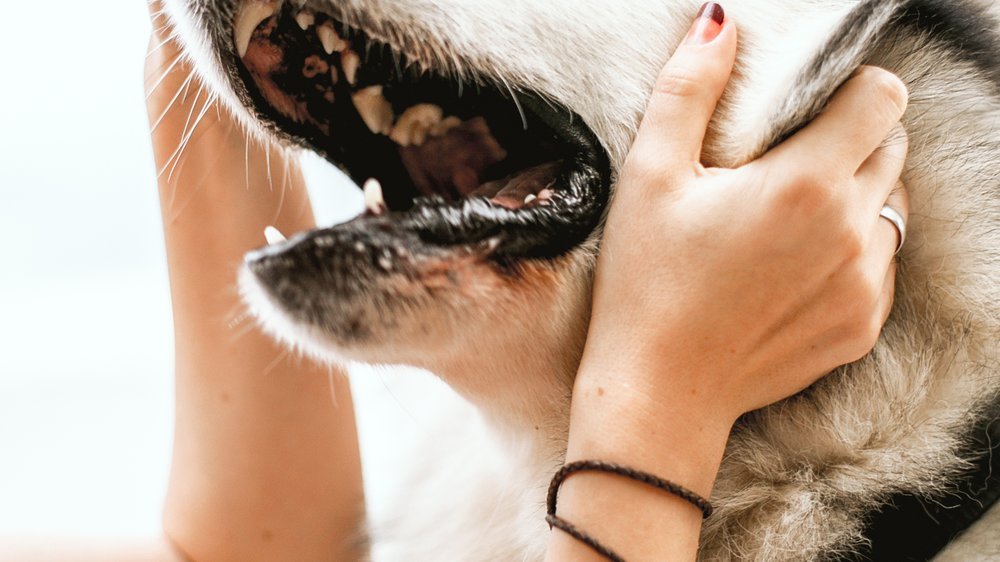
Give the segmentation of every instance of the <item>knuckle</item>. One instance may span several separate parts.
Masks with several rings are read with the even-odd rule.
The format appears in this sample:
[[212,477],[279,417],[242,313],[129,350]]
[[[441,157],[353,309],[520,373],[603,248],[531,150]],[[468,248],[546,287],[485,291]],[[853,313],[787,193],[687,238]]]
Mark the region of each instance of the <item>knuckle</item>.
[[838,240],[838,245],[841,249],[844,260],[853,263],[858,261],[864,254],[867,244],[866,236],[857,228],[847,227],[839,231]]
[[827,182],[819,181],[810,175],[800,172],[789,177],[788,184],[782,189],[778,191],[779,195],[778,204],[787,209],[793,209],[800,213],[810,216],[820,215],[831,208],[836,202],[835,190],[831,189]]
[[846,326],[847,340],[845,346],[849,351],[851,361],[857,361],[868,355],[876,346],[881,336],[882,328],[881,320],[869,310],[867,314],[855,316],[855,319]]
[[706,89],[703,78],[696,70],[680,66],[667,66],[660,74],[655,85],[654,94],[664,96],[684,98],[694,98],[703,95]]
[[888,103],[886,110],[896,114],[897,119],[907,107],[909,95],[907,87],[898,76],[886,70],[876,67],[866,67],[865,71],[860,74],[874,94],[874,99],[878,99]]
[[645,142],[636,142],[629,154],[623,168],[623,176],[626,172],[628,177],[635,178],[641,182],[655,181],[664,175],[664,158],[655,143]]
[[859,327],[859,340],[858,345],[861,358],[873,350],[877,344],[881,336],[883,326],[880,318],[873,313],[864,324]]

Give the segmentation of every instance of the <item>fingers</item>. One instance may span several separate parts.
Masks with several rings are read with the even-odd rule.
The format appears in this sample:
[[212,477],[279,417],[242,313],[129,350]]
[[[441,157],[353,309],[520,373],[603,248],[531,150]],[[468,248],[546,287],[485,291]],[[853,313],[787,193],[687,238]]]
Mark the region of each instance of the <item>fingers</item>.
[[908,94],[905,86],[899,78],[887,71],[874,67],[862,67],[840,88],[823,113],[773,152],[778,153],[794,152],[794,158],[809,162],[822,162],[837,166],[849,165],[854,171],[860,168],[883,142],[902,117],[908,103]]
[[737,37],[735,25],[726,19],[721,7],[710,2],[700,12],[687,38],[663,69],[658,77],[633,149],[641,158],[649,158],[672,168],[686,166],[693,170],[699,161],[706,130],[720,98],[730,78],[735,60]]
[[[897,124],[881,146],[863,163],[855,176],[860,187],[862,197],[866,203],[863,208],[867,210],[872,209],[877,213],[890,197],[890,193],[900,189],[901,194],[895,195],[895,200],[901,204],[908,204],[908,199],[899,179],[904,167],[909,146],[908,136],[902,126]],[[898,210],[897,206],[889,204]]]
[[894,303],[895,287],[895,283],[897,268],[897,264],[893,261],[890,265],[885,277],[882,290],[877,305],[881,320],[881,325],[884,326],[890,317]]
[[[871,259],[877,267],[892,262],[901,242],[901,234],[893,222],[883,217],[879,216],[874,226],[875,232],[871,242]],[[901,180],[892,191],[888,199],[884,204],[896,211],[903,217],[904,224],[908,221],[909,213],[909,196]]]

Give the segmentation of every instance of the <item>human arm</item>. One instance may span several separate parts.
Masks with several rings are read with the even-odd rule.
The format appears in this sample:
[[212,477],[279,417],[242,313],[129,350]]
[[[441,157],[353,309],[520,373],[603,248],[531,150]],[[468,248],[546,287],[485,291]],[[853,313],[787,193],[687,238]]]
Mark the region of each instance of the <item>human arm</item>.
[[[897,232],[877,214],[885,202],[906,214],[905,193],[896,188],[906,152],[905,134],[879,148],[897,125],[907,102],[900,80],[881,70],[865,68],[847,82],[820,118],[762,158],[736,170],[706,169],[699,162],[705,129],[730,74],[736,50],[736,27],[728,20],[708,42],[693,41],[682,46],[660,76],[637,139],[624,166],[609,217],[596,275],[591,328],[575,388],[567,460],[596,459],[616,462],[658,475],[709,497],[731,427],[740,415],[796,393],[836,367],[860,358],[872,348],[891,306]],[[696,556],[702,513],[679,498],[617,476],[581,472],[567,480],[560,493],[558,514],[630,560],[690,560]],[[601,560],[593,552],[557,530],[551,537],[547,560]]]
[[350,390],[343,372],[302,361],[260,332],[246,316],[236,289],[236,274],[244,253],[263,244],[263,229],[271,224],[286,232],[304,231],[315,225],[298,163],[282,149],[247,140],[242,128],[225,108],[205,105],[209,92],[191,72],[162,15],[154,13],[154,34],[147,59],[146,84],[168,259],[175,328],[176,384],[176,419],[173,461],[164,517],[165,533],[183,553],[194,561],[259,560],[357,560],[361,554],[358,534],[364,515],[359,453]]

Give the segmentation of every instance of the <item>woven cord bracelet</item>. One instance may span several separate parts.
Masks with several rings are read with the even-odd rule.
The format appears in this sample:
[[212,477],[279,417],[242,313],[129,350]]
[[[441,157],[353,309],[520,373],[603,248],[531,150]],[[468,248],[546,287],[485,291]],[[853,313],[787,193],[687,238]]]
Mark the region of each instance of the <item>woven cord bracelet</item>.
[[556,514],[559,489],[565,480],[573,474],[580,472],[600,472],[622,476],[656,488],[681,498],[699,509],[705,519],[712,514],[713,508],[710,502],[686,488],[651,474],[614,463],[591,460],[571,462],[563,466],[553,477],[548,490],[547,499],[547,512],[546,521],[551,529],[557,528],[589,547],[612,562],[624,562],[623,558],[574,525],[560,518]]

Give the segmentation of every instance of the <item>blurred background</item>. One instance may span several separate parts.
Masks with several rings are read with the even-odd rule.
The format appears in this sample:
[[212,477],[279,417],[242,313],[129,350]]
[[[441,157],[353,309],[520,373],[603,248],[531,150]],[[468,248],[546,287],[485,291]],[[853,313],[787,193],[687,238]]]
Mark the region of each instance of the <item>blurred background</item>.
[[[0,264],[0,558],[5,538],[140,538],[157,535],[169,467],[172,427],[172,331],[167,276],[143,88],[143,66],[150,28],[145,2],[138,0],[98,4],[73,0],[50,0],[42,7],[29,1],[5,5],[6,29],[0,36],[5,77],[0,88],[0,239],[5,247]],[[393,459],[423,431],[429,392],[447,398],[443,386],[424,374],[364,371],[352,378],[357,399],[369,498],[378,503],[377,466],[395,466]],[[312,191],[319,221],[328,225],[359,213],[363,197],[336,172],[314,157],[305,164]]]

